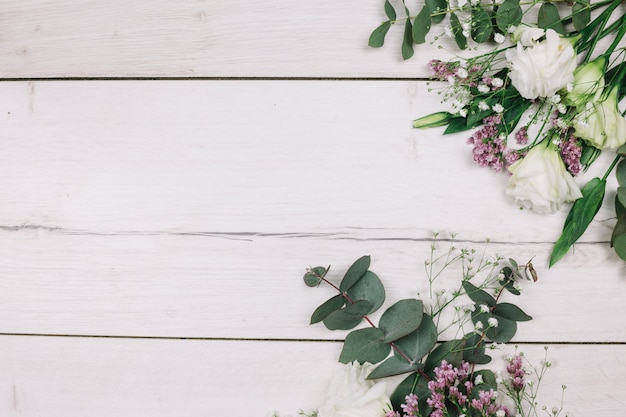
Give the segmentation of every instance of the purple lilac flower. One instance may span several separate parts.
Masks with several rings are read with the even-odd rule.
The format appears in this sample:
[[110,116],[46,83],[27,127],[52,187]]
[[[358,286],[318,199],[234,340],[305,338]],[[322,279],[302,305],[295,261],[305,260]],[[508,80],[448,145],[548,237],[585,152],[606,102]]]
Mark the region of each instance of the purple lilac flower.
[[484,124],[482,128],[478,130],[468,139],[468,143],[474,145],[472,152],[474,161],[481,166],[493,168],[496,172],[500,172],[504,168],[506,159],[503,152],[506,150],[506,142],[499,137],[499,126],[502,120],[500,115],[487,116],[483,121]]
[[570,134],[569,140],[560,142],[560,150],[561,156],[569,172],[574,176],[578,174],[581,171],[582,167],[580,160],[582,153],[582,147],[579,139]]
[[516,355],[515,357],[510,360],[507,366],[507,371],[511,377],[512,386],[514,390],[519,391],[523,389],[524,385],[524,379],[525,373],[523,367],[522,359],[520,355]]
[[528,136],[528,126],[523,126],[516,132],[515,136],[517,144],[521,145],[525,145],[527,144],[529,139]]

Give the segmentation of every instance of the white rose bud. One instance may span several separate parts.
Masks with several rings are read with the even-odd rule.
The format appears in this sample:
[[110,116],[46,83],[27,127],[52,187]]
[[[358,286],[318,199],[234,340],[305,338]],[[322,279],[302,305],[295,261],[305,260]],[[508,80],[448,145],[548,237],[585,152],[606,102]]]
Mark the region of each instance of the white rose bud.
[[574,123],[575,135],[585,140],[588,144],[600,149],[614,149],[619,147],[626,142],[626,120],[619,111],[617,99],[618,88],[617,86],[610,90],[606,98],[602,99],[598,102],[585,107],[574,119]]

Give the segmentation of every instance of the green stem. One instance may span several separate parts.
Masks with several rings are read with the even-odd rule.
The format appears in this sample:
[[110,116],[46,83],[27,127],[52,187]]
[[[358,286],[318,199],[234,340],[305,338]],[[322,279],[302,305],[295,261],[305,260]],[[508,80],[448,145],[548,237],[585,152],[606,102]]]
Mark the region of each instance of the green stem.
[[602,179],[602,181],[605,181],[608,177],[611,172],[615,167],[621,158],[621,156],[619,155],[617,155],[605,173]]
[[[613,42],[607,49],[604,55],[608,58],[619,44],[626,33],[626,25],[624,21],[626,17],[626,13],[623,16],[607,29],[611,29],[614,30],[613,27],[615,23],[619,23],[619,30],[615,37]],[[604,33],[599,36],[601,38],[605,36]]]

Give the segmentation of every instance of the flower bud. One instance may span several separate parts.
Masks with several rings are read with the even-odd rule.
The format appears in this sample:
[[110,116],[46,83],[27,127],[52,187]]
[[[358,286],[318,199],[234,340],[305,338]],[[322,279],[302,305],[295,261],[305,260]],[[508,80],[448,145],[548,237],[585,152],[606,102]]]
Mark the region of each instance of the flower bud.
[[413,127],[422,129],[427,128],[443,126],[448,124],[451,118],[451,114],[448,112],[437,112],[420,118],[413,121]]
[[572,86],[564,97],[564,101],[568,104],[578,107],[583,105],[588,102],[596,102],[600,97],[604,87],[604,74],[607,61],[605,57],[601,56],[592,61],[577,67],[574,73],[574,79]]
[[618,106],[618,93],[619,87],[615,85],[608,93],[604,92],[598,102],[592,103],[588,102],[584,109],[575,117],[574,122],[575,135],[585,140],[590,145],[600,149],[615,149],[626,143],[626,136],[622,133],[626,131],[626,119],[622,116]]

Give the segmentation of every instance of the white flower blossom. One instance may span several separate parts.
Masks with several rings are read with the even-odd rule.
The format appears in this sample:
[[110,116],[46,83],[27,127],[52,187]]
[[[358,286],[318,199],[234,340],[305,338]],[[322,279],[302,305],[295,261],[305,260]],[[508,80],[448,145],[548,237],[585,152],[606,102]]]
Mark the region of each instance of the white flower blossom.
[[478,331],[482,330],[484,327],[483,323],[480,321],[478,321],[475,325],[475,330]]
[[488,319],[488,323],[489,327],[498,327],[498,321],[495,317],[491,317]]
[[460,116],[465,118],[466,116],[467,118],[467,109],[464,108],[459,110],[459,114]]
[[478,374],[475,379],[474,381],[474,385],[478,385],[484,383],[483,378],[481,374]]
[[504,43],[505,39],[505,37],[504,35],[500,33],[496,33],[494,36],[494,40],[495,42],[500,44]]
[[485,304],[480,304],[479,306],[481,313],[486,313],[490,311],[489,306],[488,306]]
[[502,113],[504,111],[504,107],[499,103],[497,103],[493,105],[493,108],[494,112],[498,113]]
[[497,411],[496,412],[496,416],[499,417],[505,417],[506,415],[505,411],[501,409]]
[[482,84],[479,84],[477,88],[480,93],[488,93],[490,90],[489,86],[485,84],[481,83]]
[[533,147],[525,157],[512,164],[508,169],[511,174],[507,188],[506,193],[514,197],[521,206],[540,213],[553,213],[560,209],[563,203],[571,202],[583,196],[573,178],[566,168],[557,148],[551,145],[546,146],[542,143]]
[[519,92],[521,96],[527,99],[535,99],[539,97],[550,97],[569,83],[573,82],[576,65],[576,54],[570,42],[562,38],[553,29],[547,29],[545,40],[531,46],[524,46],[523,42],[518,42],[516,48],[507,50],[505,54],[510,66],[509,77],[513,85]]
[[460,78],[465,79],[469,75],[467,70],[464,68],[459,68],[457,71],[457,76]]
[[484,111],[489,109],[489,105],[484,101],[480,101],[478,105],[479,110]]
[[501,78],[497,77],[493,77],[491,81],[491,82],[494,87],[499,88],[503,86],[504,85],[504,81]]
[[375,366],[368,363],[361,365],[357,361],[341,366],[328,386],[328,399],[325,405],[318,410],[318,417],[382,417],[387,409],[390,400],[386,392],[386,382],[375,382],[366,379]]

